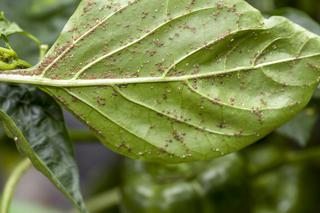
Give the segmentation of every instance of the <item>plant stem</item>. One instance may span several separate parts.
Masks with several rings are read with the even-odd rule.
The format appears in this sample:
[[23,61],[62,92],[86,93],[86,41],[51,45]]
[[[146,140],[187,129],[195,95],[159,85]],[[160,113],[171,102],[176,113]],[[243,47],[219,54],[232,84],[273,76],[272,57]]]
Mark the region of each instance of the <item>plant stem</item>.
[[280,161],[276,161],[258,171],[250,172],[251,174],[249,175],[254,176],[258,176],[265,173],[278,168],[285,165],[298,163],[308,161],[319,159],[320,161],[320,147],[310,147],[310,148],[297,151],[287,151],[283,153],[283,157]]
[[0,53],[7,57],[14,56],[16,56],[16,51],[15,53],[12,49],[8,49],[0,46]]
[[39,61],[41,61],[44,57],[48,50],[49,46],[45,44],[41,44],[39,47]]
[[120,192],[119,188],[115,188],[111,190],[97,196],[89,200],[86,204],[89,211],[90,212],[92,213],[101,211],[112,207],[120,203]]
[[287,161],[287,163],[291,163],[302,162],[311,160],[320,159],[320,147],[312,147],[307,149],[299,151],[294,151],[288,152],[286,157]]
[[23,159],[25,160],[21,161],[13,171],[8,180],[3,191],[0,208],[0,213],[9,213],[9,210],[12,199],[17,185],[22,176],[30,167],[32,165],[30,160],[28,159]]
[[80,143],[84,142],[88,142],[97,141],[97,139],[96,137],[91,131],[87,130],[69,130],[69,135],[72,141],[76,142],[80,142]]

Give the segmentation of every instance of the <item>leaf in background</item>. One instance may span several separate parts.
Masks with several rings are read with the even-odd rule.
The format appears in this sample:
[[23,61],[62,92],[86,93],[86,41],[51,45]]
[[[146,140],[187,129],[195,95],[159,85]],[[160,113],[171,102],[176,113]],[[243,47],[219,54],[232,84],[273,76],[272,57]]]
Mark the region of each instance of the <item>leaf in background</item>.
[[8,37],[13,35],[16,34],[21,34],[32,40],[38,44],[40,44],[39,40],[30,34],[22,30],[17,24],[6,19],[3,12],[1,10],[0,13],[0,42],[4,42],[6,47],[6,48],[0,46],[0,70],[7,70],[21,68],[26,68],[31,66],[26,62],[20,59],[14,50],[12,49],[10,43],[9,45]]
[[319,118],[319,116],[314,108],[307,108],[296,116],[296,117],[285,125],[278,129],[277,132],[294,140],[301,146],[303,147],[307,146],[308,143],[312,136],[313,131],[317,122]]
[[289,139],[276,133],[274,133],[255,144],[243,150],[242,154],[245,156],[249,172],[251,177],[250,180],[251,188],[250,186],[251,196],[251,205],[253,213],[263,213],[270,212],[285,213],[294,212],[298,213],[303,212],[319,212],[317,197],[317,180],[318,178],[314,170],[305,164],[296,162],[289,164],[283,163],[288,161],[288,154],[297,148],[292,146]]
[[79,0],[31,0],[30,10],[26,13],[28,14],[32,17],[47,17],[54,13],[61,13],[61,10],[64,10],[69,9],[71,5],[75,5],[74,6],[78,3],[79,3]]
[[289,19],[297,24],[302,26],[303,27],[316,34],[320,35],[320,25],[315,21],[306,13],[302,11],[292,8],[280,8],[282,9],[278,9],[271,12],[271,15],[274,15],[283,16]]
[[[91,0],[82,2],[65,27],[60,37],[41,64],[31,70],[13,74],[1,75],[2,78],[21,79],[41,86],[92,128],[102,142],[113,150],[134,158],[165,162],[176,162],[208,159],[236,151],[260,139],[289,120],[307,104],[318,83],[320,74],[320,38],[282,17],[272,17],[267,19],[243,0],[227,0],[223,1],[203,0],[190,1],[185,0],[173,1],[142,0],[138,1],[115,1]],[[136,20],[128,23],[129,19]]]
[[317,20],[320,20],[319,9],[320,11],[320,2],[317,0],[277,0],[276,3],[277,6],[280,7],[285,5],[289,5],[290,7],[294,7],[307,13]]
[[73,148],[68,136],[64,125],[62,113],[59,107],[49,96],[42,92],[38,91],[33,87],[25,86],[13,86],[2,84],[0,86],[0,117],[9,137],[13,138],[16,143],[19,150],[30,158],[34,166],[50,179],[82,212],[86,212],[79,188],[79,180],[77,168],[74,158]]
[[320,87],[318,87],[315,92],[314,95],[315,100],[316,99],[320,99]]
[[[18,23],[25,30],[31,33],[41,40],[45,44],[51,45],[57,37],[63,26],[71,15],[74,9],[79,2],[78,0],[6,0],[0,0],[0,6],[1,10],[5,12],[9,19]],[[18,52],[20,57],[25,59],[34,64],[38,62],[38,47],[35,45],[30,45],[26,39],[19,37],[13,36],[11,39],[13,48]]]
[[264,11],[269,11],[274,10],[275,6],[275,4],[274,0],[248,0],[246,1],[254,7],[260,10],[261,11],[266,12]]
[[34,41],[38,46],[40,45],[40,41],[32,35],[21,29],[16,23],[12,22],[11,22],[5,17],[3,12],[1,10],[0,12],[0,35],[3,36],[8,37],[14,34],[21,34]]
[[8,21],[5,17],[3,12],[0,12],[0,35],[9,36],[16,33],[22,33],[24,32],[16,23]]
[[265,174],[259,176],[253,180],[251,188],[252,192],[252,213],[290,213],[288,212],[296,213],[300,213],[304,212],[313,213],[319,212],[319,208],[317,200],[317,178],[312,170],[308,166],[297,164],[299,165],[287,165],[285,166]]

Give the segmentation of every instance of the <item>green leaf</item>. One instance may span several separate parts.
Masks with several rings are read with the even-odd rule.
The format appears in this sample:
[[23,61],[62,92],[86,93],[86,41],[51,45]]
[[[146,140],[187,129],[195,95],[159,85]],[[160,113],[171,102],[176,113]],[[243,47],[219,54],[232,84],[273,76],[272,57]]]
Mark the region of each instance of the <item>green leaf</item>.
[[[310,107],[297,115],[294,119],[279,129],[278,128],[278,132],[296,141],[301,146],[306,146],[310,140],[317,121],[319,117],[315,109]],[[309,15],[302,11],[292,8],[283,8],[274,11],[270,14],[275,15],[279,15],[284,16],[294,22],[319,35],[320,35],[320,25],[309,16]],[[317,89],[313,98],[316,99]]]
[[248,4],[249,3],[253,6],[262,11],[269,11],[274,9],[275,8],[275,4],[274,0],[247,0]]
[[278,212],[276,213],[303,212],[314,213],[319,211],[317,199],[317,178],[312,170],[308,166],[297,164],[299,165],[287,165],[278,169],[257,177],[252,181],[251,192],[253,196],[252,205],[252,213],[269,213]]
[[51,15],[53,13],[61,12],[61,10],[64,10],[74,4],[80,2],[77,0],[32,0],[31,2],[30,9],[27,13],[33,17],[47,17]]
[[5,43],[7,47],[5,48],[0,46],[0,70],[7,70],[21,68],[26,68],[31,66],[26,62],[20,59],[14,50],[12,49],[10,43],[9,45],[8,37],[15,34],[22,34],[38,42],[38,40],[31,35],[21,29],[17,24],[6,19],[3,12],[1,10],[0,13],[0,40],[1,40]]
[[300,113],[289,122],[285,125],[280,128],[276,131],[283,135],[296,141],[299,145],[303,147],[307,146],[308,143],[312,136],[313,131],[317,122],[319,118],[319,116],[317,113],[316,109],[312,108],[308,108],[306,109]]
[[[41,40],[43,44],[52,45],[64,25],[72,14],[76,6],[79,2],[79,0],[6,0],[0,0],[0,7],[9,19],[18,23],[21,28],[30,33],[31,33]],[[27,42],[29,41],[20,36],[12,36],[11,40],[13,48],[18,52],[20,57],[25,59],[32,63],[38,63],[39,54],[38,53],[38,47]]]
[[0,34],[1,38],[3,36],[8,37],[14,34],[21,34],[27,37],[32,40],[37,44],[40,45],[41,42],[36,38],[30,34],[26,32],[22,29],[15,23],[14,22],[10,22],[4,15],[4,14],[1,10],[0,12]]
[[318,87],[315,92],[314,94],[314,98],[319,100],[320,98],[320,87]]
[[17,24],[6,19],[3,12],[0,12],[0,35],[9,36],[16,33],[22,33],[24,32]]
[[176,162],[208,159],[236,151],[260,139],[292,118],[308,103],[318,83],[320,74],[320,38],[284,18],[276,17],[264,19],[261,13],[242,0],[169,0],[160,2],[156,0],[115,1],[91,0],[82,2],[65,27],[61,35],[40,65],[30,70],[0,75],[0,80],[14,82],[22,82],[40,85],[94,130],[101,141],[115,151],[134,158],[165,162]]
[[81,194],[79,188],[79,177],[77,167],[75,162],[72,144],[69,139],[63,122],[63,118],[61,110],[57,104],[46,94],[37,90],[33,87],[25,86],[13,86],[2,84],[0,86],[0,116],[8,136],[14,139],[19,150],[31,159],[34,166],[51,180],[82,212],[86,212]]
[[320,25],[315,21],[306,13],[302,11],[292,8],[281,8],[271,12],[272,16],[273,15],[283,16],[289,19],[297,24],[302,26],[310,31],[320,35]]

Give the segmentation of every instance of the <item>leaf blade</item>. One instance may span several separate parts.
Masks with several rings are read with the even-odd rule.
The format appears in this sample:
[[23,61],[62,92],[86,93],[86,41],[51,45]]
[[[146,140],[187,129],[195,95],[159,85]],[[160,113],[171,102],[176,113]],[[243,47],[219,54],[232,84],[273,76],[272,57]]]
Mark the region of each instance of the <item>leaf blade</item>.
[[0,100],[1,104],[0,117],[6,129],[7,134],[15,141],[19,150],[30,158],[34,166],[51,180],[82,212],[86,212],[81,195],[79,191],[79,178],[77,169],[74,160],[72,145],[68,138],[66,130],[61,120],[63,121],[62,113],[59,107],[45,94],[35,90],[35,88],[24,86],[18,86],[0,85],[1,89]]
[[[259,12],[241,0],[210,1],[206,0],[188,1],[163,1],[149,0],[108,2],[100,0],[83,1],[64,29],[60,37],[41,64],[35,68],[33,75],[45,81],[46,91],[57,99],[94,130],[101,141],[113,150],[132,157],[147,160],[167,162],[202,160],[223,155],[240,149],[258,140],[290,119],[308,103],[319,80],[320,38],[282,17],[263,18]],[[131,18],[136,21],[128,23]]]

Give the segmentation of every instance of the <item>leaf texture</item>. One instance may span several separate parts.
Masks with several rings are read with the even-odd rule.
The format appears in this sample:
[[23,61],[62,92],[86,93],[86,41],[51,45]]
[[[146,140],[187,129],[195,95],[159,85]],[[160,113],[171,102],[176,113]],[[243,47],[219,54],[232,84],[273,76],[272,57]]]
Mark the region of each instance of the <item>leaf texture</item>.
[[31,72],[23,73],[38,79],[46,91],[53,96],[92,128],[103,143],[115,151],[134,158],[165,162],[176,162],[208,159],[226,154],[240,149],[260,139],[290,119],[308,103],[319,81],[320,38],[282,17],[272,17],[266,20],[258,11],[242,0],[137,0],[133,1],[123,0],[84,0],[66,25],[61,35],[44,60]]
[[0,86],[0,119],[3,123],[9,137],[13,138],[19,150],[28,157],[36,168],[50,179],[74,204],[81,212],[87,212],[85,208],[80,190],[78,169],[75,163],[72,143],[69,139],[63,121],[62,111],[58,105],[53,101],[51,97],[44,93],[37,90],[33,87],[23,85],[17,86],[2,84]]

